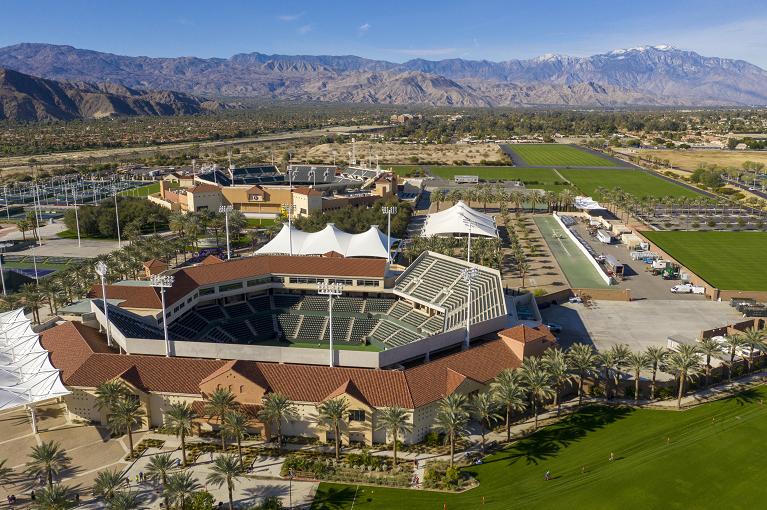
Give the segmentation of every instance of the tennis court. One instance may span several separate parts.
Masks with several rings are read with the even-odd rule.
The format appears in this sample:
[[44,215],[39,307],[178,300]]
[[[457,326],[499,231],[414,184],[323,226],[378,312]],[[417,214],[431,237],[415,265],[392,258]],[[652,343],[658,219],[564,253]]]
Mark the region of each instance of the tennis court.
[[535,222],[545,241],[571,286],[575,288],[604,288],[608,286],[575,243],[562,229],[555,219],[551,215],[535,216]]

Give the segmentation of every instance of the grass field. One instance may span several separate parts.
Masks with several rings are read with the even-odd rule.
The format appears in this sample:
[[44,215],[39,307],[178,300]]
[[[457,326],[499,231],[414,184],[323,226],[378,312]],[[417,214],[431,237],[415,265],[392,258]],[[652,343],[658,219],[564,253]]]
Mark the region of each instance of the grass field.
[[622,166],[615,162],[592,153],[564,144],[513,144],[508,146],[530,166],[571,166],[594,167],[607,167]]
[[421,165],[386,165],[385,168],[387,169],[391,168],[397,175],[402,176],[411,176],[416,175],[419,170],[421,169]]
[[126,190],[119,192],[119,195],[124,196],[133,196],[144,197],[155,193],[159,193],[160,189],[160,182],[156,182],[151,184],[137,188]]
[[727,290],[767,291],[767,233],[759,232],[648,232],[642,233],[649,239],[654,242],[682,264],[717,288]]
[[[409,510],[472,509],[495,510],[518,509],[689,509],[714,508],[743,509],[757,508],[764,504],[763,474],[765,463],[759,453],[767,427],[767,407],[759,402],[767,396],[763,386],[728,399],[704,405],[685,412],[616,408],[590,407],[490,457],[481,465],[468,468],[480,482],[480,487],[458,494],[321,483],[315,497],[313,510],[348,509],[362,510],[404,508]],[[544,481],[545,470],[551,470],[552,480]],[[613,462],[608,461],[611,451],[616,456]]]
[[518,168],[505,166],[491,167],[447,166],[430,166],[429,171],[432,175],[451,180],[457,175],[477,175],[480,179],[489,180],[496,180],[523,181],[529,189],[542,189],[549,191],[559,191],[569,186],[552,169],[528,168]]
[[572,239],[570,239],[551,215],[537,216],[533,219],[557,262],[564,273],[572,288],[605,288],[609,286],[595,268],[586,258]]
[[610,189],[619,187],[624,191],[632,194],[638,197],[647,196],[663,197],[670,196],[685,196],[696,197],[700,195],[693,191],[673,183],[639,170],[590,170],[573,169],[569,170],[560,170],[561,174],[575,185],[583,193],[591,196],[597,200],[601,198],[595,190],[599,187]]

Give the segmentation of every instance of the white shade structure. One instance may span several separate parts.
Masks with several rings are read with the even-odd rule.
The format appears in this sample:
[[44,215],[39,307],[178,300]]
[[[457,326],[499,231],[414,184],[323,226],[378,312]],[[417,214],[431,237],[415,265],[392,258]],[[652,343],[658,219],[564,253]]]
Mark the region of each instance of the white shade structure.
[[577,209],[582,210],[603,210],[606,209],[597,202],[590,197],[582,196],[576,196],[574,200],[574,204]]
[[398,239],[392,238],[387,250],[387,236],[374,225],[368,230],[359,234],[350,234],[339,229],[332,224],[328,224],[323,230],[313,233],[309,233],[284,225],[280,232],[270,241],[254,253],[258,255],[289,254],[291,241],[293,255],[322,255],[332,252],[337,253],[345,257],[361,257],[388,258],[389,249]]
[[439,212],[428,215],[421,234],[425,237],[444,234],[468,234],[471,229],[472,236],[498,237],[498,231],[494,220],[492,216],[477,211],[469,207],[462,201],[458,201],[454,206]]
[[[33,331],[29,319],[23,314],[23,309],[0,313],[0,411],[28,405],[34,413],[34,404],[69,394],[70,393],[61,381],[60,371],[51,364],[48,351],[41,346],[38,334]],[[35,427],[33,414],[33,430]]]

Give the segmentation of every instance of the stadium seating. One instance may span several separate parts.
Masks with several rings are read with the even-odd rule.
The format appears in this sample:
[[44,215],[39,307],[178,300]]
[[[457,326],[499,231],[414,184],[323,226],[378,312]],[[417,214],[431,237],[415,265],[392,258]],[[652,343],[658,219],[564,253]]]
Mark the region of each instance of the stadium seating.
[[213,321],[225,319],[226,315],[219,305],[213,306],[207,306],[203,308],[196,308],[196,313],[203,317],[206,321]]
[[248,321],[251,327],[256,333],[259,338],[272,338],[275,336],[272,315],[268,314],[262,314],[251,317]]
[[357,313],[361,313],[364,306],[365,300],[361,298],[357,298],[343,296],[337,297],[334,302],[334,310],[341,312]]
[[[344,342],[345,344],[351,326],[352,318],[344,317],[339,317],[333,316],[333,334],[334,342]],[[322,340],[329,343],[329,332],[330,328],[329,323],[326,325]]]
[[351,341],[360,341],[369,336],[371,332],[378,322],[378,319],[373,317],[367,318],[360,318],[358,317],[353,319],[353,323],[350,338]]
[[232,304],[225,307],[227,315],[232,318],[235,319],[249,316],[253,313],[249,305],[245,302],[239,302],[241,303]]
[[377,312],[382,313],[387,313],[396,302],[396,299],[376,298],[368,298],[365,302],[365,306],[363,309],[364,312],[373,313]]
[[304,296],[300,304],[299,309],[304,310],[326,311],[328,309],[328,305],[327,298],[322,296]]
[[218,327],[227,333],[236,340],[237,343],[246,343],[254,337],[253,333],[245,321],[239,322],[230,322],[222,324]]
[[299,341],[320,341],[327,323],[327,317],[309,316],[303,316],[302,320],[298,329],[294,336],[295,339]]
[[396,319],[402,319],[406,314],[412,310],[412,307],[402,301],[398,301],[393,308],[389,311],[387,315]]
[[302,296],[296,295],[277,295],[273,295],[274,307],[278,309],[298,309],[300,306],[302,300]]
[[267,295],[260,295],[248,299],[248,303],[255,312],[263,311],[268,310],[272,308],[271,303],[270,297]]
[[284,337],[289,338],[294,338],[301,316],[297,315],[281,313],[277,315],[277,320]]

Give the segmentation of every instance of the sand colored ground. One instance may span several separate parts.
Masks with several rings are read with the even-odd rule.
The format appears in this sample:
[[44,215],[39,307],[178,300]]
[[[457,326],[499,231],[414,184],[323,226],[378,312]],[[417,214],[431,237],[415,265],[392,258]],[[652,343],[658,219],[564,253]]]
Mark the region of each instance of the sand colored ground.
[[739,151],[717,150],[639,150],[633,153],[645,156],[652,156],[670,160],[673,165],[685,170],[693,171],[701,164],[715,164],[724,167],[732,166],[739,167],[746,161],[750,161],[759,162],[767,164],[767,151]]
[[[498,145],[494,144],[480,145],[436,144],[413,144],[383,143],[362,141],[356,143],[356,153],[358,161],[371,157],[374,163],[376,154],[381,164],[407,164],[413,162],[408,158],[418,157],[420,162],[428,162],[442,164],[455,164],[460,161],[464,161],[470,164],[480,164],[481,160],[498,161],[505,158]],[[313,160],[321,160],[331,163],[334,150],[336,154],[336,162],[347,161],[349,153],[352,149],[351,143],[333,143],[313,146],[308,152],[308,157]]]

